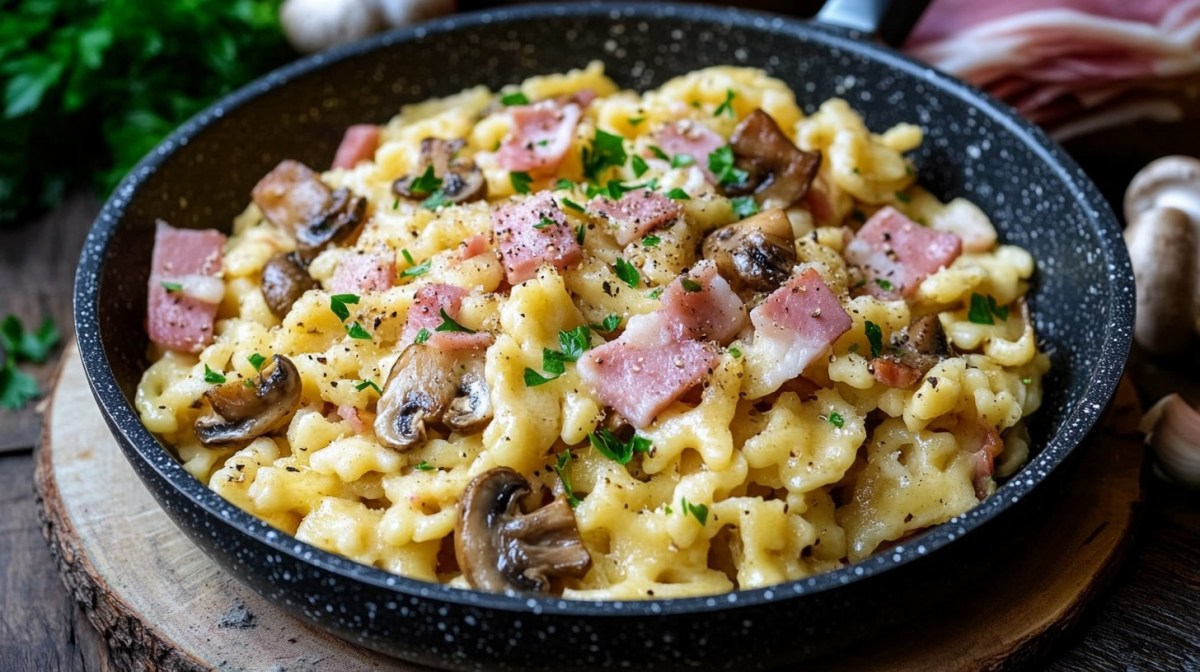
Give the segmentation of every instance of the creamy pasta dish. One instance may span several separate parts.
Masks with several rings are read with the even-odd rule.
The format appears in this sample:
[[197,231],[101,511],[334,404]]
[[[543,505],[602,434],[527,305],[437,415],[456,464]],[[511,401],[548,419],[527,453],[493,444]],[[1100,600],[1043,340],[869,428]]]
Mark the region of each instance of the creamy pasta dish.
[[923,142],[918,125],[871,129],[845,101],[831,98],[807,116],[786,84],[752,68],[716,67],[681,76],[645,93],[620,90],[597,63],[576,72],[535,77],[495,93],[482,87],[406,107],[386,125],[348,128],[329,171],[286,159],[261,179],[229,234],[158,225],[146,316],[153,361],[140,382],[136,402],[143,424],[172,447],[187,470],[228,501],[302,541],[395,574],[467,588],[510,593],[547,592],[575,599],[631,599],[704,595],[771,585],[847,566],[968,511],[1025,462],[1030,443],[1023,419],[1038,408],[1049,359],[1040,352],[1024,297],[1035,263],[1028,251],[999,243],[988,215],[961,197],[945,203],[921,187],[909,153]]

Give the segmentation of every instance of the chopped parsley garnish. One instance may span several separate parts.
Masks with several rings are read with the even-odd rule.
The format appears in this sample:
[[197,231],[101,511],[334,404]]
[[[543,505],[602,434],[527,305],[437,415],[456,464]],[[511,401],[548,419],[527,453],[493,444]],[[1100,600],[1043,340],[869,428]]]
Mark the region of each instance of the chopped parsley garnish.
[[751,216],[759,212],[758,204],[752,196],[735,197],[731,201],[733,212],[741,219]]
[[565,178],[560,178],[556,181],[554,186],[555,190],[570,190],[575,188],[575,183]]
[[742,352],[739,347],[733,346],[728,347],[728,352],[736,359],[742,357]]
[[429,197],[422,201],[421,206],[428,210],[434,211],[445,204],[446,199],[443,190],[439,188],[432,193]]
[[530,101],[524,93],[519,91],[514,93],[506,94],[500,98],[500,102],[505,106],[509,106],[528,105]]
[[256,352],[247,358],[252,367],[257,371],[260,371],[266,359],[263,355]]
[[865,333],[869,343],[871,358],[878,358],[883,348],[881,327],[868,319],[865,323]]
[[592,146],[583,148],[582,153],[583,171],[588,180],[597,181],[606,168],[623,166],[627,159],[622,137],[597,129]]
[[562,197],[562,202],[564,206],[582,213],[587,210],[581,205],[568,198]]
[[889,281],[882,278],[878,278],[874,280],[876,285],[885,291],[890,291],[894,288],[893,284]]
[[659,147],[651,144],[648,148],[656,157],[664,161],[672,161],[671,157],[665,153],[666,152]]
[[717,117],[727,113],[730,118],[734,118],[735,114],[732,107],[732,103],[736,95],[732,89],[727,89],[725,99],[714,111],[713,116]]
[[895,192],[895,196],[897,200],[903,203],[908,203],[911,199],[910,195],[906,193],[901,191]]
[[684,153],[680,153],[670,159],[670,164],[672,168],[680,168],[690,166],[695,163],[695,159],[691,155]]
[[222,373],[212,370],[206,363],[204,366],[204,381],[211,384],[222,384],[226,382],[226,378]]
[[681,188],[674,188],[666,193],[667,197],[674,200],[690,200],[690,196]]
[[582,223],[576,227],[575,236],[577,241],[581,246],[584,244],[586,233],[586,225]]
[[337,294],[330,297],[330,309],[343,323],[349,316],[349,310],[345,304],[359,304],[359,296],[352,294]]
[[533,180],[531,176],[526,172],[515,172],[510,172],[510,182],[515,192],[521,194],[526,194],[530,193],[530,186]]
[[546,216],[542,216],[537,224],[532,225],[534,229],[541,230],[553,226],[557,224],[554,220]]
[[580,326],[573,329],[559,332],[558,337],[561,351],[557,351],[543,348],[542,369],[554,376],[545,376],[528,367],[524,369],[524,379],[527,387],[535,387],[554,380],[565,372],[565,363],[570,362],[577,362],[584,352],[591,348],[589,326]]
[[256,386],[252,378],[245,378],[242,382],[244,387],[250,389],[254,389]]
[[413,180],[410,186],[410,191],[415,194],[432,194],[442,187],[443,180],[435,175],[433,165],[428,165],[423,174]]
[[434,331],[443,332],[460,332],[470,334],[477,333],[473,330],[465,327],[458,323],[446,313],[444,306],[439,312],[443,322],[436,327]]
[[734,155],[731,146],[726,145],[708,154],[708,166],[711,173],[717,177],[719,183],[722,187],[742,184],[746,182],[748,178],[746,171],[736,168]]
[[427,328],[422,327],[418,332],[414,340],[414,343],[419,344],[423,344],[427,342],[430,338],[431,334]]
[[631,288],[637,288],[640,282],[640,274],[637,268],[622,258],[618,257],[614,266],[615,274]]
[[1025,377],[1021,379],[1021,383],[1026,386],[1028,386],[1032,384],[1032,378],[1028,377]]
[[421,471],[427,471],[434,470],[434,467],[425,460],[421,460],[414,468]]
[[382,390],[375,382],[370,379],[365,379],[354,386],[357,391],[362,391],[368,388],[373,389],[377,394],[382,394]]
[[636,177],[641,177],[650,168],[640,156],[633,155],[631,159],[631,165],[634,171]]
[[571,454],[569,450],[563,452],[557,457],[556,462],[553,467],[561,482],[568,502],[572,508],[577,507],[581,500],[574,494],[573,487],[569,477],[565,472],[565,470],[571,460]]
[[586,192],[589,197],[598,195],[605,196],[613,200],[619,200],[622,196],[625,193],[639,189],[643,189],[653,190],[657,188],[657,179],[655,178],[643,183],[624,184],[617,180],[610,180],[604,186],[589,184],[587,187]]
[[589,325],[592,330],[602,333],[610,333],[620,325],[621,317],[615,314],[611,314],[605,318],[601,323]]
[[627,120],[629,124],[635,127],[639,125],[644,121],[644,117],[629,117]]
[[582,325],[573,329],[559,332],[559,342],[563,357],[566,361],[575,362],[581,357],[583,353],[591,347],[590,340],[590,332],[588,326]]
[[981,295],[973,292],[970,301],[970,306],[968,312],[968,319],[971,323],[994,325],[993,315],[1001,320],[1007,320],[1010,308],[998,306],[994,297],[990,295]]
[[355,322],[347,328],[348,335],[352,338],[362,340],[371,340],[371,334],[363,328],[359,322]]
[[523,375],[525,386],[528,387],[536,387],[557,379],[558,375],[546,377],[540,374],[531,368],[525,366]]
[[627,442],[623,441],[606,428],[602,428],[597,432],[592,432],[587,435],[592,447],[608,458],[622,465],[629,464],[635,452],[648,453],[651,447],[651,441],[647,438],[635,435]]
[[690,293],[697,293],[702,290],[702,286],[696,281],[686,277],[682,277],[680,280],[681,285],[685,292]]
[[692,515],[702,526],[706,524],[708,513],[708,509],[707,505],[701,504],[693,504],[687,501],[686,497],[681,497],[681,512],[685,515]]
[[403,248],[401,251],[402,256],[409,265],[415,265],[415,260],[406,248]]
[[647,296],[651,299],[659,299],[664,291],[664,287],[658,287],[651,291]]
[[832,412],[825,418],[828,422],[835,427],[840,429],[844,427],[844,420],[842,416],[836,412]]
[[393,210],[397,210],[399,208],[400,202],[400,198],[396,197],[393,202],[392,207]]
[[650,248],[657,247],[661,241],[659,237],[651,234],[643,237],[641,241],[643,246]]
[[403,277],[416,277],[429,272],[431,265],[431,259],[427,259],[419,265],[415,265],[403,270],[400,275]]
[[178,292],[182,291],[182,284],[177,282],[172,282],[164,281],[160,283],[163,288],[169,293]]

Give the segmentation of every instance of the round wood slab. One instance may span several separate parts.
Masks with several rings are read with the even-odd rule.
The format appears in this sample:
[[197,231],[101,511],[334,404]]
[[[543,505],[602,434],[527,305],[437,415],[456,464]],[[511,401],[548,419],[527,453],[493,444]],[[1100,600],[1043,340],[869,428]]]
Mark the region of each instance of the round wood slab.
[[[220,569],[178,530],[143,487],[117,447],[93,399],[74,346],[67,348],[45,419],[35,478],[44,532],[66,584],[110,646],[117,664],[136,670],[251,670],[295,672],[322,669],[342,672],[426,669],[383,657],[337,639],[292,618]],[[953,604],[942,605],[920,621],[889,630],[888,635],[812,668],[843,672],[863,670],[996,670],[1026,663],[1044,654],[1057,637],[1073,625],[1092,598],[1109,582],[1125,552],[1141,497],[1140,478],[1145,455],[1136,427],[1141,412],[1131,386],[1125,381],[1106,417],[1106,425],[1083,449],[1086,453],[1063,498],[1001,567],[984,588]]]

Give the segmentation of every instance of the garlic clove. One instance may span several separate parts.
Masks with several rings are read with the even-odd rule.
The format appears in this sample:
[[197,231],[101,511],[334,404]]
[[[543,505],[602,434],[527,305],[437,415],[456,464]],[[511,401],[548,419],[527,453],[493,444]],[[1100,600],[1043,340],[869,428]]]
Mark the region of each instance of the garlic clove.
[[293,47],[304,53],[314,53],[338,45],[352,42],[376,32],[381,26],[382,22],[378,9],[372,0],[285,0],[280,9],[280,23],[286,37]]
[[1157,471],[1168,479],[1189,488],[1200,488],[1200,412],[1190,406],[1177,394],[1171,394],[1158,401],[1143,416],[1141,428],[1146,435],[1146,441],[1152,448],[1157,460]]

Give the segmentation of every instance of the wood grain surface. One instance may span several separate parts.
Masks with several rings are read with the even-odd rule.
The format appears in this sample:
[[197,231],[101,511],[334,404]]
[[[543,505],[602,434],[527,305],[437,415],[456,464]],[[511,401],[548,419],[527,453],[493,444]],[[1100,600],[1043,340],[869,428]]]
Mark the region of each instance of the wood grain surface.
[[[65,582],[109,644],[113,659],[122,669],[175,672],[218,668],[303,670],[320,668],[350,672],[417,670],[414,666],[379,657],[320,632],[289,616],[222,571],[179,531],[140,483],[111,436],[89,392],[76,348],[67,350],[44,425],[35,476],[44,529]],[[886,668],[894,672],[1004,670],[1040,659],[1048,648],[1077,622],[1083,610],[1108,583],[1125,552],[1141,498],[1141,473],[1145,455],[1136,430],[1139,406],[1131,385],[1126,382],[1106,417],[1104,429],[1082,448],[1084,462],[1064,494],[1022,540],[1002,551],[987,592],[1005,599],[955,599],[932,609],[929,615],[813,668],[833,672],[857,672]]]

